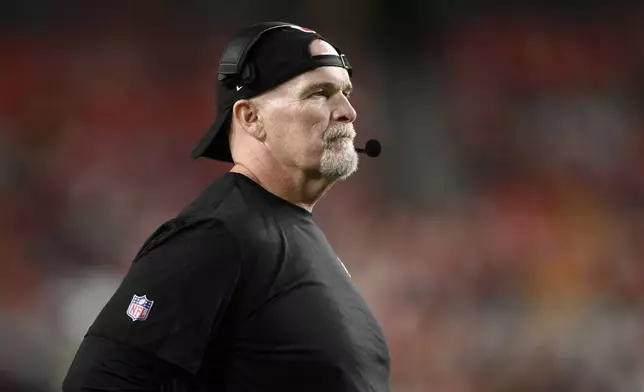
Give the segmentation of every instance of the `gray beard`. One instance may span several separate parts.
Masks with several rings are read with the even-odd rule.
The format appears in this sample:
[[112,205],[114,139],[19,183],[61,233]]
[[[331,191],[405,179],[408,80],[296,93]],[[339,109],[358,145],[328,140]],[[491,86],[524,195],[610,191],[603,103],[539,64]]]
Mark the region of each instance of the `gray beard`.
[[358,156],[349,139],[347,139],[340,141],[335,141],[325,147],[322,155],[320,169],[320,174],[324,177],[341,180],[348,178],[352,174],[356,172],[358,168]]

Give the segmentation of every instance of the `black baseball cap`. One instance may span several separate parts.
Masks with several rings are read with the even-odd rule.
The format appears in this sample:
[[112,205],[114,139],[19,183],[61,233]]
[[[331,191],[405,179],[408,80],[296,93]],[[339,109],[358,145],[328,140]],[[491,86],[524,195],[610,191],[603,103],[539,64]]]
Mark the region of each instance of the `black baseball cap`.
[[[194,158],[204,157],[225,162],[233,162],[228,137],[231,121],[231,112],[236,101],[251,98],[266,92],[303,73],[322,66],[336,66],[346,68],[351,77],[352,70],[346,57],[338,48],[313,30],[284,22],[266,22],[246,27],[229,41],[221,57],[216,90],[218,108],[215,121],[190,155]],[[340,55],[321,55],[311,56],[309,49],[310,43],[317,39],[324,40],[335,48]]]

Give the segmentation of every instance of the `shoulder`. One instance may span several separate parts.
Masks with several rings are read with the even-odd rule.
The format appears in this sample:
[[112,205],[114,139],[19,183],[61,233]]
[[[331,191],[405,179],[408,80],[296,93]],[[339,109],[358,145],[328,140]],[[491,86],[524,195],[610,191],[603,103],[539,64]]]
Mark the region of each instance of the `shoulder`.
[[218,220],[208,219],[195,221],[172,220],[164,224],[151,236],[137,256],[116,291],[102,310],[89,330],[88,335],[102,336],[140,349],[179,366],[193,373],[199,368],[207,342],[222,324],[240,280],[242,264],[238,246],[224,225]]
[[241,255],[239,242],[230,231],[224,221],[212,218],[191,219],[183,217],[177,217],[164,223],[155,230],[145,242],[134,259],[132,269],[139,264],[151,264],[156,269],[166,267],[170,269],[182,268],[188,265],[192,268],[198,268],[206,266],[211,266],[213,262],[241,263]]
[[228,173],[212,182],[204,189],[180,212],[179,216],[187,217],[216,218],[224,219],[232,214],[243,212],[247,206],[244,199],[247,192],[244,188],[239,177]]

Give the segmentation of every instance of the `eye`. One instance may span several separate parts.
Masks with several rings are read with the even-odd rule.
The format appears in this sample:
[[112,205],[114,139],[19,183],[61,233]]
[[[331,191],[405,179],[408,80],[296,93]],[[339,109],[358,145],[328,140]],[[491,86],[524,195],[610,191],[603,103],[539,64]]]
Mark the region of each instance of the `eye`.
[[325,90],[318,90],[309,95],[312,97],[318,97],[329,98],[330,96],[329,92]]

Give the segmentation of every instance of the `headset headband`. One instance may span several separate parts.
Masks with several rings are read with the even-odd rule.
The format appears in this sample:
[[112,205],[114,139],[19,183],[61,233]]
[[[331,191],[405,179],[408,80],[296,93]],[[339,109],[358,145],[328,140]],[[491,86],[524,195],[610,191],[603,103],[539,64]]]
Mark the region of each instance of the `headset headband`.
[[[299,30],[306,31],[316,34],[321,39],[326,40],[314,31],[290,23],[282,22],[266,22],[250,26],[241,33],[229,41],[224,50],[220,60],[218,78],[221,83],[227,79],[234,79],[239,77],[243,74],[243,70],[248,54],[256,42],[266,33],[273,30],[281,28],[295,28]],[[340,55],[338,56],[313,56],[318,58],[328,65],[333,65],[343,67],[352,75],[352,69],[347,58],[338,48],[334,46]],[[332,57],[337,58],[337,60],[330,58]]]
[[247,56],[251,48],[259,39],[263,35],[269,31],[279,28],[290,27],[291,24],[280,22],[269,22],[258,24],[251,26],[245,30],[239,35],[234,38],[226,45],[220,61],[218,78],[220,81],[235,75],[240,75]]

